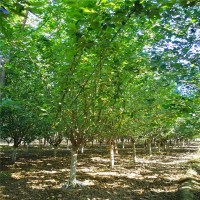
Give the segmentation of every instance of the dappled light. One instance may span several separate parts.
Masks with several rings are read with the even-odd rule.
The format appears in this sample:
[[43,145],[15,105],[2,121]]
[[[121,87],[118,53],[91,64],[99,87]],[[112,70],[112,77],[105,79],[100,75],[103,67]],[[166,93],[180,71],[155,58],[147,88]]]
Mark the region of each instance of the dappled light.
[[151,1],[143,0],[8,0],[0,1],[0,171],[0,200],[141,200],[200,200],[200,180],[200,75],[200,39],[199,14],[200,2],[196,0],[157,0]]
[[[65,151],[61,149],[58,149],[59,156],[55,159],[54,157],[46,157],[50,154],[45,150],[47,156],[38,156],[33,159],[31,154],[28,157],[32,159],[24,159],[23,154],[15,164],[8,165],[9,169],[7,168],[7,164],[2,163],[4,168],[3,169],[10,172],[11,176],[1,182],[2,185],[0,189],[3,196],[2,200],[13,199],[19,197],[24,200],[29,199],[31,194],[31,199],[58,199],[62,200],[73,199],[98,199],[102,200],[109,199],[137,199],[160,199],[165,200],[172,199],[176,200],[177,196],[177,192],[182,180],[186,179],[189,173],[196,177],[195,179],[199,182],[200,174],[192,170],[193,169],[188,170],[188,166],[192,158],[199,159],[199,154],[194,150],[198,148],[198,146],[194,146],[186,148],[181,152],[181,148],[173,149],[173,151],[164,156],[160,154],[154,154],[150,157],[146,157],[138,152],[138,163],[132,163],[128,149],[123,151],[123,155],[119,155],[115,168],[111,169],[109,167],[109,155],[107,155],[107,151],[102,151],[102,155],[98,155],[94,148],[86,148],[85,153],[79,156],[77,179],[81,183],[82,187],[75,189],[63,189],[61,184],[67,181],[69,175],[70,157],[65,155]],[[198,184],[194,188],[198,191]],[[30,152],[34,154],[34,148]],[[192,151],[189,150],[193,147]],[[6,152],[2,152],[6,155]]]

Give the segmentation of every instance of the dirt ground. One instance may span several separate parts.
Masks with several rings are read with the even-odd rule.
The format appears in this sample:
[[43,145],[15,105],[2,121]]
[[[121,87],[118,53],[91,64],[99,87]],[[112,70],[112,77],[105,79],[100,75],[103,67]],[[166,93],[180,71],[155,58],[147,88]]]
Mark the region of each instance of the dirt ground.
[[[79,154],[77,172],[77,180],[81,182],[85,186],[74,189],[63,189],[61,184],[67,181],[69,175],[70,159],[70,151],[64,148],[59,149],[57,158],[52,157],[54,151],[49,148],[31,147],[28,153],[21,149],[18,154],[17,162],[14,164],[10,162],[10,157],[11,151],[8,147],[0,146],[1,160],[0,185],[0,200],[175,200],[179,199],[177,191],[182,181],[188,177],[188,169],[193,172],[196,180],[200,182],[200,164],[199,160],[200,156],[197,152],[200,144],[196,142],[191,145],[186,147],[174,148],[161,153],[155,153],[150,157],[145,155],[143,149],[138,148],[138,162],[134,164],[131,157],[131,148],[119,149],[119,154],[116,158],[116,166],[113,170],[109,168],[109,153],[105,146],[102,150],[97,146],[87,146],[83,154]],[[200,200],[200,188],[195,188],[195,200]],[[196,171],[192,171],[194,167]]]

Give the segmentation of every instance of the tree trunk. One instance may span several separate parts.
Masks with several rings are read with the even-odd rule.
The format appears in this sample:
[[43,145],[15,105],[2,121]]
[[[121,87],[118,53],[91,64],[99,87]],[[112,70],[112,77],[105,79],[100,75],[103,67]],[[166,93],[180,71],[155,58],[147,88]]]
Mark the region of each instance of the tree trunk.
[[158,146],[158,151],[160,154],[161,150],[161,142],[159,140],[157,144]]
[[68,139],[66,140],[67,146],[67,151],[69,148],[69,140]]
[[117,156],[118,154],[118,149],[117,142],[114,142],[114,152]]
[[177,140],[177,146],[180,147],[180,140]]
[[136,145],[135,147],[136,144],[134,138],[132,141],[133,155],[133,161],[134,163],[137,162],[136,151]]
[[100,139],[99,141],[99,145],[101,148],[102,144],[102,141]]
[[157,146],[155,138],[154,139],[153,137],[152,142],[153,147],[155,147],[156,149]]
[[13,150],[12,155],[12,159],[11,157],[12,162],[16,162],[17,154],[17,148],[14,147]]
[[84,152],[84,145],[82,145],[80,151],[83,155]]
[[3,96],[3,88],[5,84],[5,71],[3,58],[0,54],[0,100],[2,100]]
[[169,145],[172,146],[172,140],[170,138],[169,143]]
[[152,156],[152,151],[151,140],[148,140],[147,142],[148,152],[149,156]]
[[39,139],[39,146],[42,147],[43,145],[43,139]]
[[29,156],[29,150],[30,144],[28,143],[25,144],[26,151],[26,155]]
[[167,149],[167,142],[165,140],[163,143],[163,147],[166,152]]
[[77,165],[78,149],[74,148],[72,148],[71,151],[71,159],[70,174],[68,186],[69,187],[75,188],[76,186],[76,175]]
[[185,140],[183,138],[182,143],[182,147],[185,147]]
[[122,148],[124,149],[125,148],[124,141],[123,139],[122,144]]
[[57,157],[58,147],[56,146],[54,146],[54,149],[53,154],[55,158]]
[[115,161],[114,156],[114,146],[113,142],[110,142],[110,167],[113,168],[114,168]]
[[173,146],[176,147],[177,145],[177,140],[175,138]]
[[[44,138],[42,143],[43,143],[44,146],[48,145],[48,142],[46,138]],[[42,144],[41,143],[41,145],[42,145]]]

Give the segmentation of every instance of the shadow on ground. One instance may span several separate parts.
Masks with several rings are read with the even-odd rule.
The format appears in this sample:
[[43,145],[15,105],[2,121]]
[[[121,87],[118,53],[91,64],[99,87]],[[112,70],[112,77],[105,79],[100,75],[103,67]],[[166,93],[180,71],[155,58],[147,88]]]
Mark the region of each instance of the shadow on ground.
[[[70,151],[60,148],[57,159],[52,157],[53,153],[51,149],[38,150],[38,148],[34,148],[30,149],[29,155],[21,151],[15,164],[11,163],[9,157],[10,152],[6,150],[1,157],[0,192],[0,199],[3,200],[75,200],[148,200],[178,200],[178,195],[177,191],[180,183],[180,179],[184,177],[186,171],[188,166],[188,162],[196,148],[191,147],[182,149],[174,149],[169,152],[165,152],[161,154],[157,154],[151,157],[143,157],[143,152],[139,153],[138,163],[134,164],[131,160],[131,152],[124,150],[119,151],[123,156],[118,156],[115,169],[110,170],[109,165],[109,158],[108,151],[105,149],[98,152],[93,148],[88,147],[84,154],[79,155],[77,179],[82,182],[86,186],[73,189],[62,189],[60,185],[68,179],[70,163]],[[196,191],[195,196],[196,200],[200,199],[200,193]]]

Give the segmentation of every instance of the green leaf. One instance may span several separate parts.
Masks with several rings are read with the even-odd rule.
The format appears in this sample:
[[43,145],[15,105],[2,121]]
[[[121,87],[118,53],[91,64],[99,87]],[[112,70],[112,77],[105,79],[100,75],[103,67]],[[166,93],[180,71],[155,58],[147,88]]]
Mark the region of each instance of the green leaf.
[[95,10],[84,7],[80,7],[80,8],[83,12],[84,13],[96,13],[96,11]]

